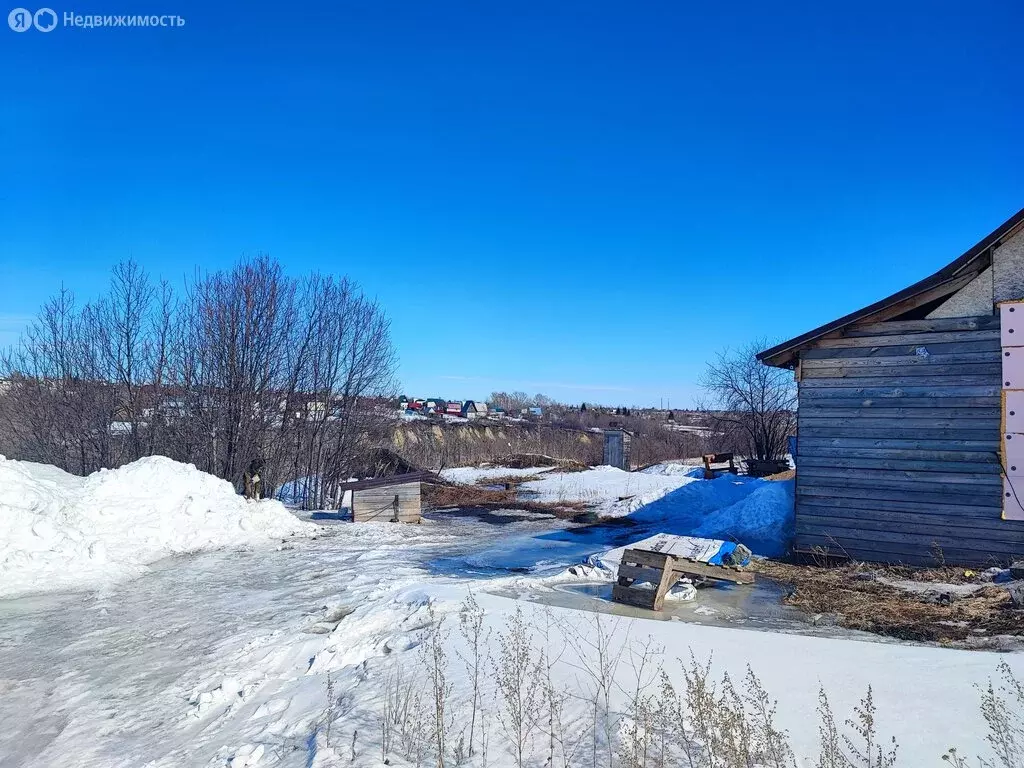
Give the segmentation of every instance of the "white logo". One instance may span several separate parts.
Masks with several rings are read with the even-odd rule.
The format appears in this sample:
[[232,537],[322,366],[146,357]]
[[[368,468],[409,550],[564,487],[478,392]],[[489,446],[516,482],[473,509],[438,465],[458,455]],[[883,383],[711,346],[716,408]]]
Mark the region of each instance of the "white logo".
[[10,28],[17,32],[24,32],[31,28],[33,21],[33,16],[32,12],[24,8],[15,8],[8,14],[8,23]]
[[56,28],[58,22],[56,12],[49,8],[41,8],[34,13],[25,8],[15,8],[8,14],[8,24],[11,29],[17,32],[24,32],[34,26],[39,32],[49,32]]
[[34,26],[41,32],[48,32],[53,30],[57,25],[57,17],[55,12],[49,8],[42,8],[37,10],[33,17]]

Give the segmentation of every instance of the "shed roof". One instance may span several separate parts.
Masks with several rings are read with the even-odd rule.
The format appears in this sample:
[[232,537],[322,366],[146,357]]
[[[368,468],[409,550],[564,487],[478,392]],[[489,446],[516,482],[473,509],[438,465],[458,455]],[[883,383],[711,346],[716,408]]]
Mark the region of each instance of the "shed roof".
[[881,300],[759,353],[756,358],[767,364],[778,367],[789,367],[794,364],[799,351],[824,336],[838,332],[855,323],[869,319],[880,321],[890,319],[917,306],[955,293],[991,264],[991,251],[1008,235],[1024,223],[1024,207],[1018,212],[957,258],[930,276]]

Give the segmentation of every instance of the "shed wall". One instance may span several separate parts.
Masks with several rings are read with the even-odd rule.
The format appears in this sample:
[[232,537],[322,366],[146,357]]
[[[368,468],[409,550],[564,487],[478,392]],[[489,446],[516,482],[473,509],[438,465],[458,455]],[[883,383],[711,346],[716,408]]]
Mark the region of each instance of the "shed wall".
[[398,513],[397,518],[399,522],[419,522],[421,515],[421,486],[419,481],[354,490],[352,502],[352,522],[366,522],[370,521],[385,522],[395,519],[394,505],[396,496],[398,500]]
[[796,503],[796,548],[803,550],[819,547],[859,559],[932,565],[939,550],[946,563],[980,565],[1024,554],[1024,521],[1002,521],[1002,480],[998,454],[1001,437],[1001,358],[998,314],[977,317],[897,321],[850,327],[842,338],[824,339],[800,353],[800,366]]

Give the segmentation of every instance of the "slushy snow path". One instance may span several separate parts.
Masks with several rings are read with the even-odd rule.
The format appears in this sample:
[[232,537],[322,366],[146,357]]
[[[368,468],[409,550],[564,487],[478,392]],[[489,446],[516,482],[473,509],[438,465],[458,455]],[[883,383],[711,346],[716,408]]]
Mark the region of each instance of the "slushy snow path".
[[[380,710],[390,669],[420,669],[418,646],[429,623],[428,601],[453,631],[456,611],[472,586],[492,631],[499,632],[519,605],[532,618],[543,608],[482,591],[493,588],[522,593],[545,587],[522,576],[471,580],[458,567],[486,551],[495,555],[505,543],[524,549],[530,535],[566,526],[556,521],[511,522],[501,526],[454,515],[417,526],[335,524],[316,540],[294,539],[282,549],[225,550],[162,560],[138,577],[98,593],[52,594],[0,601],[0,760],[4,767],[116,768],[123,767],[266,766],[325,768],[380,765]],[[815,764],[818,733],[815,709],[818,683],[825,685],[840,724],[872,683],[883,736],[899,738],[901,766],[936,765],[947,746],[957,745],[963,754],[987,754],[974,684],[984,683],[1003,659],[1024,677],[1024,656],[750,631],[677,622],[621,619],[618,640],[642,641],[649,636],[666,648],[666,668],[678,679],[677,656],[713,657],[715,669],[740,680],[749,661],[779,705],[778,724],[788,730],[802,768]],[[579,649],[570,632],[587,632],[595,614],[553,607],[553,647]],[[338,700],[332,749],[323,744],[327,673],[333,677]],[[463,649],[457,631],[450,632],[448,649],[457,697],[467,690],[455,655]],[[557,673],[559,685],[572,686],[579,675],[570,657]],[[495,745],[488,764],[503,768],[515,763]],[[586,723],[585,703],[576,703],[566,721]],[[631,672],[624,662],[619,669],[621,691],[630,690]],[[623,712],[624,698],[616,692],[613,710]],[[393,750],[391,764],[406,766]]]
[[[307,673],[313,658],[336,646],[350,665],[412,643],[417,625],[415,594],[392,606],[393,596],[416,587],[426,576],[425,563],[440,553],[456,550],[468,521],[453,524],[332,526],[318,540],[298,540],[281,550],[223,551],[163,560],[142,576],[100,593],[39,595],[0,602],[0,766],[21,766],[176,766],[225,765],[236,749],[252,742],[264,746],[263,765],[304,766],[310,760],[306,742],[325,704],[323,675]],[[329,634],[340,620],[345,629],[343,644]]]

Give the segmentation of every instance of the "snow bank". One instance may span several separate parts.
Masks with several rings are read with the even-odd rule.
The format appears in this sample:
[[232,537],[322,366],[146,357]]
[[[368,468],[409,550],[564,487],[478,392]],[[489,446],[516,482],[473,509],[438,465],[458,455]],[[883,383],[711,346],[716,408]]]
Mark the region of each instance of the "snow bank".
[[472,485],[484,481],[507,477],[527,477],[551,472],[554,467],[540,467],[516,468],[497,466],[490,466],[486,467],[460,467],[444,469],[439,474],[444,480],[462,485]]
[[785,553],[793,532],[794,481],[768,481],[752,478],[725,475],[710,481],[693,482],[634,512],[630,519],[662,532],[742,542],[756,554],[768,556],[779,556]]
[[650,466],[639,471],[644,474],[661,475],[671,476],[676,475],[681,475],[697,479],[703,479],[704,473],[704,466],[691,463],[671,462],[665,462]]
[[169,555],[229,546],[253,544],[296,534],[310,534],[318,528],[298,520],[277,501],[250,502],[236,494],[230,483],[165,457],[156,456],[142,459],[115,470],[102,470],[82,479],[51,466],[0,458],[0,596],[75,588],[135,576],[148,564]]
[[583,502],[595,508],[602,517],[618,517],[627,515],[641,507],[655,501],[670,492],[695,481],[692,477],[676,472],[669,473],[629,472],[609,466],[600,466],[582,472],[564,473],[552,472],[539,480],[526,483],[521,486],[522,490],[534,493],[537,500],[545,502]]

